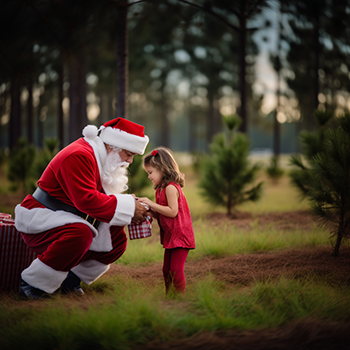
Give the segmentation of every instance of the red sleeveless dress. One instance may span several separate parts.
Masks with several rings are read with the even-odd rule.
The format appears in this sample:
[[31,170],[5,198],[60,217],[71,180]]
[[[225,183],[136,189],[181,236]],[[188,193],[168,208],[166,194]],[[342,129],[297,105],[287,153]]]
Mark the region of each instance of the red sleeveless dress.
[[194,234],[190,212],[187,202],[180,185],[174,182],[170,182],[163,190],[157,189],[156,192],[156,203],[163,206],[168,206],[165,190],[170,184],[176,187],[179,193],[178,204],[178,213],[176,217],[172,218],[159,214],[158,222],[160,227],[160,235],[161,243],[165,249],[181,248],[194,249],[195,247],[195,241]]

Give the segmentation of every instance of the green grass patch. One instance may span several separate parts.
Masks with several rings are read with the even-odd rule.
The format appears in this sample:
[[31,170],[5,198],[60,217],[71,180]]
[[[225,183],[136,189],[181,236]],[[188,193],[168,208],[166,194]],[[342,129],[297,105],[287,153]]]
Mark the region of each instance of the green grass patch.
[[[128,279],[117,279],[109,281],[110,285],[97,304],[89,305],[88,300],[73,307],[68,307],[59,295],[40,304],[32,302],[21,308],[1,303],[0,310],[0,337],[3,349],[72,349],[128,349],[133,344],[145,344],[151,341],[167,341],[189,336],[199,332],[228,329],[259,329],[279,326],[298,319],[316,318],[321,320],[342,321],[347,320],[350,312],[350,304],[348,300],[349,288],[333,288],[324,284],[311,276],[302,280],[289,280],[283,277],[277,281],[256,282],[245,288],[228,288],[225,284],[216,282],[210,275],[191,286],[186,296],[179,296],[171,299],[163,296],[162,288],[156,286],[151,290]],[[91,288],[90,293],[95,293]]]
[[224,223],[218,226],[208,228],[207,222],[195,222],[195,229],[196,243],[197,247],[191,255],[196,258],[213,255],[220,256],[228,256],[238,254],[245,254],[263,251],[267,251],[280,250],[286,248],[299,247],[311,247],[327,245],[331,244],[329,237],[326,231],[315,226],[310,230],[290,230],[286,231],[268,228],[263,230],[255,227],[250,230],[238,230],[234,225],[229,226]]
[[[349,295],[350,287],[341,287],[339,283],[331,283],[331,276],[316,277],[309,272],[297,277],[287,277],[288,270],[283,277],[262,282],[256,281],[247,286],[234,286],[217,281],[211,274],[186,286],[186,294],[165,296],[163,281],[149,287],[127,276],[104,276],[89,286],[84,286],[86,293],[81,299],[62,297],[58,294],[45,301],[21,301],[16,294],[0,295],[0,350],[32,349],[79,350],[93,349],[100,350],[129,349],[151,342],[163,342],[187,337],[200,332],[230,329],[244,330],[249,329],[265,329],[281,326],[297,320],[314,319],[324,321],[342,322],[349,320],[350,308]],[[212,212],[225,212],[225,208],[213,208],[200,197],[193,173],[189,178],[184,189],[193,216],[197,248],[189,253],[188,260],[199,260],[209,256],[221,257],[295,248],[299,249],[330,245],[329,231],[314,226],[304,230],[294,228],[280,229],[278,225],[262,226],[257,218],[244,229],[234,225],[234,221],[227,221],[214,226],[205,216]],[[260,202],[252,204],[247,203],[238,210],[249,211],[254,219],[255,214],[309,209],[305,202],[300,202],[297,193],[284,176],[277,184],[266,179],[265,194]],[[151,238],[129,241],[127,250],[117,263],[127,265],[142,265],[162,261],[164,252],[159,240],[159,229],[155,223]],[[151,197],[155,191],[150,190]]]
[[[207,256],[228,256],[238,254],[246,254],[264,251],[268,251],[279,250],[289,248],[308,248],[328,245],[330,248],[332,243],[329,238],[329,234],[327,230],[320,228],[315,225],[311,230],[303,230],[293,229],[284,231],[268,227],[262,230],[254,222],[249,230],[243,230],[226,223],[216,226],[211,226],[208,221],[200,219],[194,222],[194,227],[196,242],[196,249],[189,252],[188,260],[205,258]],[[158,233],[156,231],[151,238],[129,241],[127,249],[123,256],[117,262],[125,265],[144,264],[162,261],[164,252],[159,239]]]

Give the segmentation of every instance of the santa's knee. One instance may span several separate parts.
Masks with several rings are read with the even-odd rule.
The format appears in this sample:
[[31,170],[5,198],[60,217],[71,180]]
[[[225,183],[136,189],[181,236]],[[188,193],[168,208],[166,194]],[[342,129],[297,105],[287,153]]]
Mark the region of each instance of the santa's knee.
[[77,224],[73,226],[76,226],[69,233],[67,238],[71,241],[69,245],[74,247],[74,250],[81,250],[82,252],[86,252],[89,248],[90,247],[93,240],[93,235],[90,229],[87,225],[80,223]]

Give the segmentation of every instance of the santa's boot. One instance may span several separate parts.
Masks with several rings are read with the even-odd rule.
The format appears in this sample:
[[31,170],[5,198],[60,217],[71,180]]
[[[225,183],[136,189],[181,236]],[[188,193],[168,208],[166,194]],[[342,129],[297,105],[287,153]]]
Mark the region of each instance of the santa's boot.
[[50,296],[51,295],[42,290],[34,287],[26,283],[22,278],[19,290],[20,291],[20,295],[23,296],[27,297],[29,299],[38,299],[49,298]]
[[61,286],[61,293],[64,294],[70,294],[79,295],[79,296],[84,294],[84,292],[82,289],[80,284],[81,282],[80,278],[75,275],[72,271],[69,271],[67,277],[63,282]]

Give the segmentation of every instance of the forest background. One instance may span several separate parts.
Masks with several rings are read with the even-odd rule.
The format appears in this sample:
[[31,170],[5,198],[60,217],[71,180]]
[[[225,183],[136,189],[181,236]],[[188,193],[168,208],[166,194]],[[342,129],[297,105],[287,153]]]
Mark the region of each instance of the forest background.
[[[222,116],[238,114],[242,120],[240,130],[250,138],[250,149],[268,148],[276,155],[298,151],[298,135],[301,130],[315,131],[317,139],[324,139],[314,120],[315,110],[329,111],[336,116],[349,111],[349,27],[350,0],[267,1],[263,0],[142,0],[138,1],[112,0],[13,0],[0,3],[0,149],[0,156],[10,154],[0,168],[1,211],[10,213],[26,194],[19,192],[9,194],[10,180],[4,170],[28,161],[28,157],[16,158],[16,145],[21,138],[41,149],[46,138],[58,138],[60,148],[80,137],[82,128],[89,123],[100,125],[118,115],[145,125],[153,147],[163,144],[178,152],[206,152],[215,134],[223,130]],[[349,246],[344,243],[338,257],[331,256],[329,231],[316,225],[308,203],[297,198],[286,173],[278,181],[261,172],[258,178],[266,183],[263,202],[243,204],[234,218],[227,215],[224,208],[207,206],[198,194],[198,174],[189,164],[180,164],[186,175],[186,195],[191,209],[197,247],[186,264],[187,294],[174,299],[164,296],[161,268],[163,253],[156,224],[152,228],[152,238],[132,242],[123,256],[100,281],[85,287],[86,295],[80,300],[55,294],[51,300],[36,303],[20,299],[16,291],[10,294],[0,293],[0,337],[3,349],[87,349],[163,349],[167,348],[238,349],[349,349]],[[335,173],[336,184],[344,191],[349,204],[348,187]],[[337,138],[347,156],[350,143]],[[347,161],[344,173],[349,174]],[[135,157],[135,165],[142,158]],[[148,186],[150,195],[155,192]]]
[[206,151],[214,135],[223,129],[221,116],[238,114],[242,119],[241,131],[247,133],[251,141],[251,149],[266,148],[277,154],[298,151],[297,137],[301,129],[314,129],[313,110],[330,110],[336,115],[349,111],[349,32],[347,20],[350,9],[350,1],[328,0],[287,1],[241,0],[237,1],[175,0],[162,1],[154,0],[129,1],[121,0],[87,0],[67,1],[15,0],[1,3],[0,22],[2,37],[0,48],[0,147],[11,150],[22,136],[37,147],[42,147],[44,138],[58,138],[61,148],[81,136],[81,129],[88,124],[100,125],[117,116],[122,116],[144,125],[153,146],[163,145],[180,152]]

